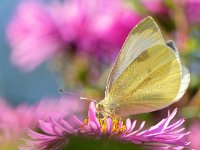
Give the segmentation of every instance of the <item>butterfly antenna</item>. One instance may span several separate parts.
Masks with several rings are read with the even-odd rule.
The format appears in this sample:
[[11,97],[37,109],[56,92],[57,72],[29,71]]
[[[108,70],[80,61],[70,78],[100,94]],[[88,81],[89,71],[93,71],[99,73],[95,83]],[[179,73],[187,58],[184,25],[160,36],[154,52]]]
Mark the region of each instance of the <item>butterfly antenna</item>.
[[80,100],[92,101],[96,103],[97,103],[97,101],[92,99],[89,99],[84,97],[80,97]]
[[[51,107],[52,104],[50,103],[54,103],[54,107],[52,107],[49,113],[49,116],[53,116],[52,117],[56,116],[58,108],[58,105],[59,107],[62,103],[63,99],[62,98],[64,92],[65,94],[65,91],[61,89],[58,90],[59,92],[57,97],[53,99],[50,99],[48,106],[49,107]],[[52,101],[54,102],[51,102]]]
[[66,91],[62,90],[64,89],[59,89],[59,92],[62,94],[67,94],[72,96],[76,96],[76,94],[72,92]]
[[[74,93],[66,91],[64,91],[61,89],[59,89],[59,92],[62,93],[68,94],[74,96],[76,96]],[[98,102],[95,100],[89,99],[85,97],[80,97],[80,100],[84,100],[92,102],[90,101],[92,101],[96,103]]]

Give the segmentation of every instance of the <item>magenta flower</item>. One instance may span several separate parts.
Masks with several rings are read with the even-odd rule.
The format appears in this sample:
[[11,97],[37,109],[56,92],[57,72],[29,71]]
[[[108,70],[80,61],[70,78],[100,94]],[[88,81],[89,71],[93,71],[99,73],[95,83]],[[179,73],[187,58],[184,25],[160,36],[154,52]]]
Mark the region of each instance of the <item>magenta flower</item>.
[[7,104],[5,100],[1,100],[0,103],[0,142],[6,141],[13,140],[18,138],[24,134],[27,127],[32,128],[34,128],[40,119],[44,120],[48,120],[49,118],[50,117],[56,120],[60,118],[64,118],[69,116],[74,113],[80,112],[83,110],[80,106],[80,101],[70,97],[63,97],[59,100],[51,99],[44,99],[40,102],[37,104],[31,106],[25,105],[27,104],[22,104],[15,108]]
[[200,23],[200,1],[198,0],[184,0],[184,9],[189,22],[192,24],[199,23]]
[[[175,7],[182,7],[183,11],[184,14],[190,24],[195,24],[200,22],[200,1],[198,0],[174,0],[176,1],[172,1],[172,3],[174,6]],[[152,0],[154,1],[146,0],[141,0],[142,5],[150,12],[153,14],[160,16],[164,16],[168,14],[169,16],[172,13],[176,13],[176,11],[173,12],[173,9],[171,5],[171,7],[166,5],[167,3],[167,1],[163,0]]]
[[198,120],[194,121],[193,121],[189,127],[190,132],[191,132],[188,136],[188,140],[191,141],[191,149],[194,148],[192,149],[198,150],[200,147],[200,141],[199,143],[200,135],[200,121],[196,121]]
[[18,8],[15,16],[10,23],[7,30],[7,34],[8,40],[12,48],[11,59],[14,64],[19,67],[25,70],[25,71],[29,71],[33,69],[50,57],[62,47],[64,43],[56,27],[56,25],[47,7],[43,4],[29,1],[28,2],[24,2],[20,4]]
[[80,135],[91,136],[96,138],[105,137],[105,136],[112,139],[119,140],[127,142],[130,142],[134,144],[144,144],[144,146],[162,148],[181,149],[188,146],[189,143],[185,141],[185,137],[189,132],[184,132],[184,128],[181,127],[185,119],[181,119],[175,122],[170,124],[171,120],[175,117],[177,110],[176,108],[171,114],[169,113],[167,118],[164,119],[154,126],[148,129],[144,130],[145,122],[142,122],[139,128],[136,130],[136,121],[132,121],[128,118],[125,123],[122,121],[112,118],[108,118],[104,119],[96,117],[95,103],[91,102],[88,113],[88,118],[84,122],[79,119],[75,116],[73,116],[73,122],[69,122],[63,119],[57,121],[51,117],[49,121],[40,120],[38,124],[39,128],[44,132],[42,133],[38,133],[34,131],[29,129],[28,132],[29,135],[32,139],[32,141],[26,141],[27,145],[22,148],[29,149],[46,149],[44,148],[53,149],[59,149],[68,143],[69,137],[74,136]]
[[152,0],[154,1],[146,0],[141,0],[141,4],[150,12],[157,15],[165,15],[169,13],[169,10],[165,4],[165,1],[163,0]]
[[10,23],[7,30],[8,40],[12,48],[11,59],[15,65],[27,71],[32,70],[45,61],[60,51],[72,49],[78,51],[91,54],[97,58],[105,59],[107,57],[111,60],[110,56],[114,57],[117,54],[129,32],[132,28],[141,18],[135,11],[127,7],[122,0],[109,1],[105,0],[70,0],[72,1],[56,2],[46,4],[30,1],[27,2],[23,1],[17,10],[16,14]]

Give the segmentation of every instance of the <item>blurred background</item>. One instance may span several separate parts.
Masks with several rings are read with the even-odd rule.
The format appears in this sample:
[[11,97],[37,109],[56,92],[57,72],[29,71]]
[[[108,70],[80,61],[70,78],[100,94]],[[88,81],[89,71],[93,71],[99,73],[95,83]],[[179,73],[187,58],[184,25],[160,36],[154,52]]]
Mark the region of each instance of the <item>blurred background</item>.
[[[19,0],[1,0],[0,5],[0,144],[3,143],[2,149],[15,149],[21,142],[18,137],[24,136],[24,128],[28,127],[34,128],[38,120],[48,118],[49,114],[54,115],[58,118],[65,117],[75,112],[81,114],[87,113],[87,103],[81,106],[85,107],[80,109],[80,103],[79,96],[100,100],[104,97],[104,92],[108,75],[112,65],[125,39],[132,28],[141,20],[147,16],[152,16],[158,24],[166,40],[170,39],[174,40],[180,52],[182,62],[189,68],[191,75],[191,82],[188,90],[181,100],[177,103],[163,110],[152,113],[139,115],[134,118],[141,120],[147,120],[149,125],[154,124],[166,115],[167,110],[172,110],[177,106],[179,109],[179,117],[186,118],[185,127],[192,132],[187,139],[192,142],[191,146],[196,149],[200,148],[200,143],[196,140],[200,138],[200,73],[200,0],[112,0],[108,1],[104,0]],[[111,143],[111,148],[113,144],[116,150],[116,143]],[[73,110],[68,106],[75,106]],[[15,127],[10,125],[14,123]]]

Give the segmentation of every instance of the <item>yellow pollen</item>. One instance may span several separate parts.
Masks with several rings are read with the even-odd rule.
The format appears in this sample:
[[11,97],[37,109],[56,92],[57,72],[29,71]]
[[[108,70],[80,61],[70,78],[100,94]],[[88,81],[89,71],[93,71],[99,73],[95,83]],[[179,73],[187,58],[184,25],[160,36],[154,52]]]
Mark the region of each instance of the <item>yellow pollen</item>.
[[[111,132],[120,133],[124,132],[126,129],[126,124],[125,126],[124,121],[121,121],[116,118],[112,118],[112,128]],[[102,132],[105,133],[106,133],[108,129],[107,127],[107,123],[105,118],[99,118],[98,120],[100,124]],[[87,125],[89,123],[89,119],[87,117],[84,121],[84,125]]]
[[84,124],[79,126],[81,127],[79,128],[82,128],[89,123],[89,119],[87,117],[84,121]]
[[88,124],[89,120],[87,117],[84,121],[84,124]]

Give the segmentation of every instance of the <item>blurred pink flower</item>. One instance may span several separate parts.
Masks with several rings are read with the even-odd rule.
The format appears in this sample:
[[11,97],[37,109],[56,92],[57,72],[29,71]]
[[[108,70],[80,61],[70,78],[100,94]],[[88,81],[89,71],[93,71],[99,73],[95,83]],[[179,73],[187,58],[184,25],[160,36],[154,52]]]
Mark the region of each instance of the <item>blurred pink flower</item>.
[[32,139],[32,141],[26,141],[27,145],[22,148],[29,149],[60,149],[68,144],[70,136],[75,136],[80,135],[91,136],[96,138],[103,137],[107,137],[112,139],[130,142],[134,144],[143,144],[148,147],[166,148],[175,149],[182,149],[190,144],[185,141],[185,136],[189,133],[184,132],[185,128],[180,128],[184,121],[184,119],[180,119],[172,124],[170,124],[171,120],[175,117],[177,110],[176,108],[171,114],[169,113],[167,118],[164,119],[154,126],[150,127],[149,129],[143,130],[145,123],[146,122],[142,122],[139,128],[135,130],[136,126],[136,121],[131,122],[128,118],[125,123],[122,121],[112,118],[106,118],[102,119],[97,117],[96,114],[95,104],[91,101],[88,113],[88,118],[84,122],[80,120],[75,116],[73,118],[73,124],[63,119],[57,120],[51,119],[48,121],[40,120],[38,124],[39,128],[44,132],[42,133],[38,133],[32,130],[28,130],[28,134]]
[[185,8],[184,9],[189,22],[192,24],[199,23],[200,23],[200,1],[198,0],[185,0],[183,1],[184,3]]
[[14,64],[19,67],[27,71],[29,71],[33,69],[50,57],[62,47],[64,43],[58,31],[55,23],[47,7],[43,4],[29,1],[25,3],[25,1],[20,4],[14,17],[10,23],[7,30],[7,34],[8,40],[13,50],[11,54],[11,59]]
[[66,50],[74,48],[79,51],[87,52],[98,58],[107,59],[113,59],[110,56],[117,54],[130,30],[142,18],[132,9],[127,7],[122,0],[109,1],[105,0],[70,0],[72,1],[56,2],[45,4],[31,1],[23,1],[17,10],[16,14],[10,23],[7,30],[8,40],[13,50],[11,56],[12,62],[19,67],[28,71],[32,70],[57,52],[62,50]]
[[64,118],[69,116],[73,113],[82,111],[83,109],[80,105],[80,101],[70,97],[63,97],[59,100],[53,99],[44,99],[40,102],[37,104],[31,106],[25,105],[27,104],[22,104],[15,108],[7,104],[5,100],[0,100],[0,143],[5,141],[7,140],[19,138],[20,136],[24,134],[25,130],[25,128],[29,127],[30,128],[34,128],[40,119],[47,120],[49,119],[49,117],[53,118],[56,120],[60,118]]
[[191,132],[188,136],[188,140],[191,142],[190,146],[191,144],[191,148],[198,150],[200,147],[200,141],[199,143],[200,137],[200,121],[193,121],[189,127],[190,132]]
[[[189,23],[193,24],[198,23],[200,22],[200,1],[198,0],[174,0],[176,1],[172,1],[175,8],[176,7],[183,7],[183,10],[189,22]],[[154,14],[157,15],[162,16],[167,14],[172,13],[172,9],[171,11],[169,6],[169,9],[166,4],[168,2],[165,0],[152,0],[154,1],[147,0],[141,0],[142,5],[149,11]],[[174,13],[176,13],[175,11]]]
[[165,4],[165,1],[163,0],[152,0],[154,1],[148,0],[141,0],[142,5],[149,11],[154,14],[159,15],[165,15],[169,13],[169,10]]

